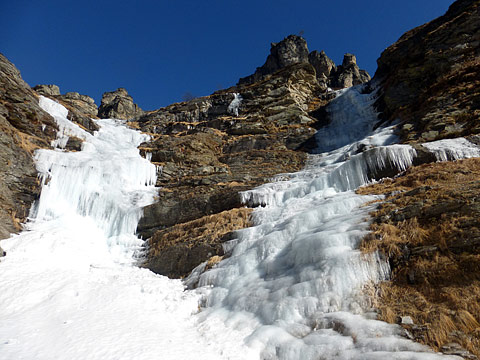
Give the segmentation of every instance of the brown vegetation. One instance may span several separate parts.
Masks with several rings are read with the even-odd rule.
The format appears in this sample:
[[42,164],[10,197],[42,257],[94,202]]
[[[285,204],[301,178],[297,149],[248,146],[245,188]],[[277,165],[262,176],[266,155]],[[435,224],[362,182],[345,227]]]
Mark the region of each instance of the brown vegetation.
[[149,268],[154,268],[159,272],[172,277],[182,277],[188,275],[199,263],[198,259],[208,259],[207,268],[210,268],[223,259],[224,254],[222,244],[230,239],[233,231],[251,226],[250,215],[253,209],[247,208],[237,208],[204,217],[185,223],[178,224],[156,232],[148,241],[149,249],[146,262]]
[[395,179],[387,179],[379,183],[359,189],[361,194],[385,194],[386,198],[375,212],[370,234],[363,240],[362,249],[367,252],[378,250],[385,254],[389,261],[392,271],[392,280],[378,285],[376,301],[380,319],[393,323],[403,316],[411,316],[416,326],[406,326],[414,338],[439,350],[448,343],[458,343],[475,355],[480,356],[480,163],[480,159],[469,159],[460,161],[429,164],[411,168],[403,175]]

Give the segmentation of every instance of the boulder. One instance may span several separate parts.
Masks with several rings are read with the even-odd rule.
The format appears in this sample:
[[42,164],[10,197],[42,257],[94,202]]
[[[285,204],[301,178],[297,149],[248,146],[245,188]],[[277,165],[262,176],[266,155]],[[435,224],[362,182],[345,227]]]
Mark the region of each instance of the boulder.
[[143,114],[143,111],[133,102],[133,98],[129,95],[126,89],[122,88],[118,88],[117,90],[110,92],[106,92],[103,94],[100,107],[98,109],[98,116],[101,118],[113,118],[126,120],[130,120],[135,118]]

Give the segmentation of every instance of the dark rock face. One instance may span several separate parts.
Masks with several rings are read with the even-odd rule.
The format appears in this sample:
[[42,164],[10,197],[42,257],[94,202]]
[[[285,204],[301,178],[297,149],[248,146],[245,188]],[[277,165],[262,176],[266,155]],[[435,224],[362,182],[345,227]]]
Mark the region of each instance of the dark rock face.
[[337,67],[333,61],[323,52],[314,51],[309,53],[306,41],[301,36],[291,35],[278,43],[272,43],[270,53],[265,63],[262,67],[257,68],[254,74],[240,79],[238,84],[251,84],[264,78],[264,77],[292,64],[309,63],[314,67],[319,84],[325,92],[328,87],[337,88],[343,88],[364,83],[370,80],[369,74],[364,70],[360,70],[356,62],[356,57],[352,54],[345,54],[342,65]]
[[[296,171],[303,167],[307,155],[301,149],[304,142],[316,132],[312,126],[317,120],[309,116],[309,111],[315,109],[318,95],[323,91],[317,82],[314,68],[308,62],[288,66],[252,85],[236,87],[218,92],[206,97],[172,105],[155,111],[145,113],[138,121],[138,126],[144,131],[155,134],[153,140],[141,147],[142,151],[151,153],[153,162],[163,167],[156,184],[160,187],[158,202],[144,209],[144,216],[138,226],[138,233],[149,240],[148,245],[146,267],[167,275],[184,276],[195,266],[208,259],[207,255],[222,255],[219,235],[206,242],[198,238],[199,247],[193,244],[175,243],[174,249],[168,250],[169,238],[178,225],[185,224],[209,216],[212,222],[222,212],[236,211],[242,207],[238,193],[268,181],[277,174]],[[243,97],[237,117],[228,112],[229,104],[233,101],[235,92]],[[167,253],[179,259],[179,269],[172,268],[172,260],[161,253]],[[190,250],[195,252],[195,256],[188,255]]]
[[37,174],[32,157],[33,151],[38,148],[50,148],[50,141],[55,138],[57,127],[53,119],[38,106],[38,97],[22,79],[18,70],[0,53],[0,165],[0,232],[0,239],[20,230],[20,224],[26,220],[31,204],[38,195],[40,189],[37,179]]
[[112,92],[106,92],[103,94],[100,107],[98,109],[98,116],[101,118],[113,118],[127,120],[133,119],[141,115],[142,115],[143,111],[139,108],[137,104],[134,104],[133,99],[127,92],[125,88],[120,88]]
[[383,93],[376,105],[386,121],[399,119],[404,123],[401,135],[404,142],[416,142],[468,135],[480,132],[480,64],[479,60],[480,50],[480,1],[462,0],[452,4],[445,15],[406,33],[394,44],[384,51],[378,61],[378,68],[374,79],[381,83]]

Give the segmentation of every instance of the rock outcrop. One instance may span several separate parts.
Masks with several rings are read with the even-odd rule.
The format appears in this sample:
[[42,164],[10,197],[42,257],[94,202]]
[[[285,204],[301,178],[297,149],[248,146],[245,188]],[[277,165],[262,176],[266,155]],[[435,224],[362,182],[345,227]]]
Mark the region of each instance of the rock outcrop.
[[316,71],[316,75],[319,82],[324,89],[328,88],[331,83],[331,79],[337,70],[337,66],[335,65],[334,61],[329,58],[323,50],[319,52],[315,50],[310,53],[308,59],[309,63],[314,67]]
[[356,59],[355,55],[347,53],[344,57],[342,64],[336,68],[336,70],[331,77],[331,87],[336,88],[347,88],[355,85],[359,85],[367,82],[371,79],[369,74],[365,70],[361,70],[356,63]]
[[40,95],[46,96],[47,97],[60,95],[60,91],[59,86],[58,86],[54,84],[41,84],[36,86],[32,88]]
[[[223,218],[237,212],[243,206],[240,201],[239,192],[266,182],[278,174],[296,171],[303,167],[306,159],[302,144],[315,134],[314,126],[317,120],[309,115],[309,111],[316,109],[320,102],[317,96],[323,92],[316,79],[314,67],[307,63],[299,63],[284,68],[251,85],[242,85],[215,93],[210,96],[168,106],[159,110],[146,113],[138,119],[138,126],[142,130],[153,134],[153,140],[142,146],[142,151],[150,153],[152,161],[162,167],[157,184],[160,188],[158,202],[144,209],[144,216],[138,225],[138,231],[145,239],[149,237],[146,266],[167,275],[183,276],[210,256],[223,256],[221,242],[228,238],[228,234],[218,233],[215,238],[183,242],[170,242],[171,234],[178,232],[178,226],[189,227],[191,222],[201,221],[204,227],[210,221],[218,221],[220,213]],[[172,262],[159,251],[160,246],[168,254],[183,254],[186,260],[179,261],[177,269],[172,268]],[[240,94],[242,99],[237,117],[228,110],[230,104],[235,98],[234,94]],[[170,249],[164,244],[173,244]],[[236,222],[240,228],[243,222]],[[210,244],[206,252],[206,243]]]
[[289,65],[300,63],[308,63],[308,59],[309,53],[306,41],[302,37],[294,35],[290,35],[280,42],[271,44],[270,54],[268,56],[264,65],[256,69],[255,73],[239,80],[239,84],[250,84],[260,80],[266,75],[272,74],[276,71],[281,69]]
[[21,224],[25,221],[32,203],[39,193],[39,184],[35,167],[32,156],[35,149],[50,147],[50,142],[55,138],[57,127],[52,117],[45,112],[39,107],[37,94],[22,80],[20,73],[13,64],[0,54],[0,189],[0,239],[8,237],[10,233],[18,232],[21,228]]
[[386,49],[378,60],[378,69],[374,77],[382,89],[382,95],[376,104],[385,121],[399,120],[404,124],[401,135],[404,142],[419,142],[466,135],[480,132],[480,1],[462,0],[452,4],[445,15],[406,33],[394,44]]
[[98,109],[98,116],[101,118],[113,118],[126,120],[130,120],[140,116],[143,112],[138,106],[138,105],[133,102],[133,98],[129,95],[126,89],[122,88],[118,88],[118,89],[112,92],[106,92],[103,94],[100,107]]
[[289,65],[303,63],[309,63],[314,67],[319,84],[325,92],[328,87],[335,88],[343,88],[364,83],[370,80],[369,74],[364,70],[360,70],[356,62],[356,57],[352,54],[345,54],[342,65],[337,67],[333,61],[326,55],[324,51],[319,52],[317,51],[309,52],[306,42],[301,36],[291,35],[278,43],[272,43],[270,53],[264,65],[256,69],[255,73],[249,76],[240,79],[238,85],[251,84],[261,80],[266,76],[271,74]]

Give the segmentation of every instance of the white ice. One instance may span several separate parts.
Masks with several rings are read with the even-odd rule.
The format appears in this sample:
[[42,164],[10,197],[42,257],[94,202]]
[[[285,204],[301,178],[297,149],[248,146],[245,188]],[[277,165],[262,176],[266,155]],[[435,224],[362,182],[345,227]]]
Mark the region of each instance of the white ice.
[[[140,156],[137,146],[148,138],[122,125],[121,121],[109,119],[96,122],[102,128],[93,136],[68,121],[66,108],[50,100],[42,97],[39,104],[54,117],[60,127],[58,147],[65,144],[71,134],[85,140],[82,152],[67,153],[61,150],[39,150],[35,157],[42,184],[42,194],[32,213],[26,231],[1,243],[8,255],[0,261],[0,359],[50,360],[54,359],[77,360],[144,359],[244,359],[245,350],[239,351],[234,335],[223,344],[215,343],[201,332],[208,332],[208,328],[196,328],[193,314],[198,312],[199,295],[185,291],[181,280],[171,280],[134,266],[133,255],[143,242],[134,235],[141,212],[141,207],[153,201],[155,194],[155,166]],[[222,323],[214,328],[222,333]]]

